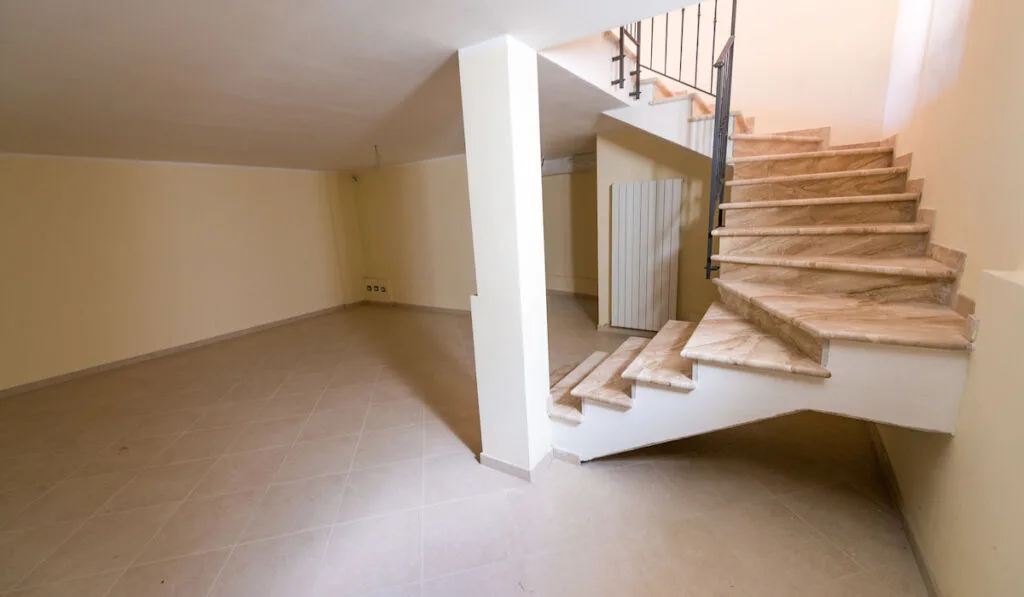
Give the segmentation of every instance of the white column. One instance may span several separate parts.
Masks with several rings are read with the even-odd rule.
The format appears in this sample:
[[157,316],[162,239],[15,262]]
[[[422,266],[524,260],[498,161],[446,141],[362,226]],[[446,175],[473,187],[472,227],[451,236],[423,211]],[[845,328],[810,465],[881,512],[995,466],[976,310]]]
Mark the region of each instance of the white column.
[[459,51],[460,76],[477,289],[471,301],[477,383],[483,447],[481,463],[526,478],[550,451],[550,424],[546,414],[549,384],[537,69],[536,51],[505,35]]

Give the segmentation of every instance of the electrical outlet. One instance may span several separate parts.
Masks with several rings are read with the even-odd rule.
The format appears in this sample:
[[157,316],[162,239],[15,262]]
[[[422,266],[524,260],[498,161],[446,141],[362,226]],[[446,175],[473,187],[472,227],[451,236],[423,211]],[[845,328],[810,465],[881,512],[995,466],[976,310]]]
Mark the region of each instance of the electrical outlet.
[[385,279],[371,278],[364,278],[364,299],[369,301],[378,302],[392,302],[389,281]]

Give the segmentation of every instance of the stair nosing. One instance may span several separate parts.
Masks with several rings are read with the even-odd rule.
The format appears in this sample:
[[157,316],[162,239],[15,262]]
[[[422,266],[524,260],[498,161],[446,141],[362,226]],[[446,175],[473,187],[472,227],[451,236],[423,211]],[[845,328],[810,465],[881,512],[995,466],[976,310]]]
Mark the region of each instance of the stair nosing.
[[735,133],[729,136],[731,140],[750,140],[773,141],[805,142],[810,143],[821,143],[825,140],[819,137],[803,135],[783,135],[761,134]]
[[854,155],[862,155],[878,153],[893,153],[895,148],[889,147],[852,148],[850,149],[825,149],[814,151],[798,153],[778,154],[769,154],[750,156],[739,156],[730,158],[726,163],[733,164],[755,163],[765,161],[782,161],[800,159],[808,159]]
[[683,390],[695,390],[696,385],[691,376],[683,372],[671,371],[671,380],[665,381],[650,379],[640,379],[646,371],[654,373],[661,370],[639,364],[639,359],[668,327],[670,323],[676,322],[688,326],[685,340],[688,340],[696,328],[696,324],[672,320],[664,325],[655,337],[650,340],[632,362],[626,368],[621,375],[622,378],[637,382],[663,386]]
[[[910,266],[888,265],[881,263],[870,265],[854,263],[846,263],[837,260],[815,261],[822,258],[816,256],[787,258],[781,257],[735,254],[721,255],[712,255],[712,260],[721,263],[732,263],[746,265],[783,267],[840,272],[875,274],[949,281],[957,278],[958,274],[955,270],[933,259],[921,257],[922,259],[934,262],[942,266],[931,271]],[[849,256],[850,261],[857,261],[857,257]],[[870,258],[860,258],[861,261],[870,261]],[[844,256],[825,256],[832,258],[841,258]]]
[[760,201],[748,201],[726,202],[719,205],[719,209],[747,209],[785,207],[797,207],[823,205],[858,204],[895,202],[916,201],[920,199],[920,193],[898,193],[894,194],[860,195],[847,196],[770,200]]
[[741,186],[752,186],[762,184],[773,184],[783,182],[798,182],[820,180],[826,180],[845,177],[860,178],[873,176],[907,174],[910,168],[906,166],[895,166],[891,167],[858,169],[854,170],[844,170],[829,172],[777,176],[773,177],[742,179],[733,179],[726,182],[726,186],[732,187]]
[[916,222],[914,223],[862,224],[842,225],[832,224],[808,226],[723,227],[715,228],[712,232],[712,236],[721,237],[742,237],[779,236],[820,236],[843,235],[880,234],[927,234],[931,228],[929,224]]
[[[881,334],[869,334],[831,330],[824,330],[808,323],[801,318],[794,317],[764,302],[760,297],[752,296],[735,287],[727,280],[717,278],[713,280],[716,285],[722,285],[764,311],[786,321],[818,338],[826,340],[844,340],[858,342],[927,348],[958,350],[971,350],[971,342],[964,337],[956,342],[914,340]],[[752,283],[759,286],[772,286],[759,284]]]

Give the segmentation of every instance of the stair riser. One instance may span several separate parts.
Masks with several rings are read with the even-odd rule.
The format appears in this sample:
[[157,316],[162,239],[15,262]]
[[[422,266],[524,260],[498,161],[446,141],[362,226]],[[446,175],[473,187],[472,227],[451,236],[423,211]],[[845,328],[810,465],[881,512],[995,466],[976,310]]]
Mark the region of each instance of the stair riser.
[[734,141],[734,156],[739,157],[766,155],[774,155],[812,151],[819,151],[822,147],[822,142],[803,142],[776,140],[761,140],[742,139]]
[[813,336],[807,332],[775,316],[723,287],[719,286],[719,294],[724,304],[738,314],[779,338],[794,345],[810,358],[820,364],[824,350],[824,341]]
[[722,263],[720,272],[723,279],[773,284],[798,289],[802,292],[829,294],[844,294],[861,298],[885,302],[920,301],[947,304],[952,282],[924,278],[856,272],[841,272],[803,268]]
[[888,167],[892,166],[892,152],[846,155],[793,159],[784,159],[735,164],[733,167],[734,179],[744,179],[817,173],[836,172],[871,168]]
[[788,207],[733,209],[725,210],[725,226],[730,227],[744,227],[790,225],[850,224],[899,223],[911,223],[916,221],[917,205],[915,201],[900,201],[900,202],[823,205]]
[[740,253],[758,255],[816,255],[820,256],[837,255],[851,255],[884,257],[921,256],[926,254],[929,236],[925,233],[914,234],[862,234],[840,235],[797,235],[730,237],[720,237],[719,254]]
[[906,190],[907,176],[906,172],[897,173],[875,174],[864,176],[847,176],[819,179],[773,182],[731,187],[731,201],[760,201],[765,200],[874,195],[900,193]]

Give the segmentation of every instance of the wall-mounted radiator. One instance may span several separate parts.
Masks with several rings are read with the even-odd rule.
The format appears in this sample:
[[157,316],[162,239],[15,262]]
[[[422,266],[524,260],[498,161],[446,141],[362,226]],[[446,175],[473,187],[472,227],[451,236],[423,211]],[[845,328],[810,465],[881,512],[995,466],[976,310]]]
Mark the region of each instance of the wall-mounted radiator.
[[681,230],[682,179],[612,184],[612,326],[625,328],[657,331],[669,320],[675,317],[676,308]]

